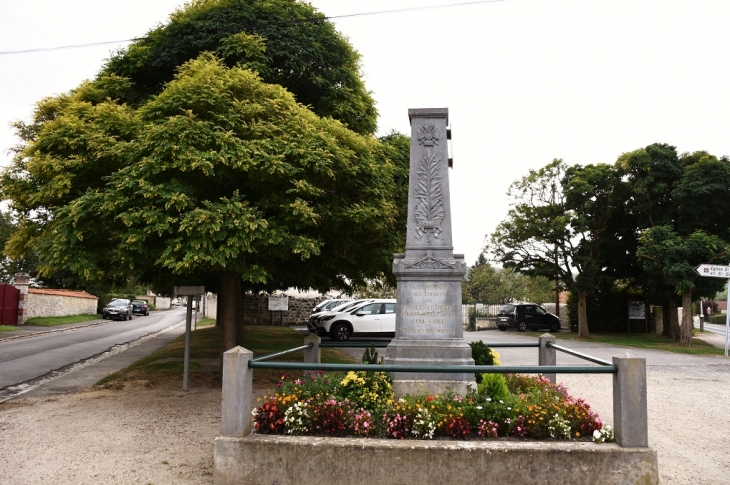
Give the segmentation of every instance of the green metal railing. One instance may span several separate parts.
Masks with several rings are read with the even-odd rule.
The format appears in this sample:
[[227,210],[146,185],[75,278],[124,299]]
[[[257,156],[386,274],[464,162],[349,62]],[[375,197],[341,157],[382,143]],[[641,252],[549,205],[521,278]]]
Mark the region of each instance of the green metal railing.
[[[539,374],[614,374],[618,372],[617,367],[610,362],[560,346],[548,342],[547,346],[576,357],[598,364],[600,366],[537,366],[445,365],[421,365],[365,364],[330,364],[311,362],[268,362],[272,359],[315,347],[312,343],[283,351],[266,355],[252,359],[248,364],[249,368],[292,370],[353,371],[405,372],[438,373],[498,373],[502,374],[513,373]],[[388,342],[373,342],[369,345],[363,342],[321,342],[319,347],[338,348],[361,348],[373,346],[380,348],[387,348]],[[539,343],[534,342],[526,343],[504,343],[484,344],[491,348],[520,347],[539,347]]]
[[560,346],[552,343],[553,342],[548,342],[546,346],[554,349],[568,354],[579,358],[605,366],[615,367],[611,362],[578,352],[565,347]]

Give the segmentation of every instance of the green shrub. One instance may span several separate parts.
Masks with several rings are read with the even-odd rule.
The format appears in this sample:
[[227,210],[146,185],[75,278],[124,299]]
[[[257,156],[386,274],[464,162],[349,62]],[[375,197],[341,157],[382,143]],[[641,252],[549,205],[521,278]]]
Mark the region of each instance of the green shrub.
[[476,331],[476,322],[477,316],[475,312],[471,312],[469,313],[468,322],[468,331]]
[[365,364],[378,364],[378,353],[375,348],[373,343],[371,341],[371,346],[365,350],[361,360]]
[[[483,341],[479,340],[479,341],[470,342],[469,344],[472,350],[472,357],[475,361],[475,365],[495,365],[495,356],[492,351]],[[483,373],[476,373],[475,375],[477,384],[482,382]]]
[[727,316],[722,314],[720,315],[711,315],[710,319],[710,323],[717,324],[722,324],[722,325],[726,324],[726,320]]
[[495,400],[506,400],[509,394],[509,390],[507,386],[505,376],[502,374],[496,374],[488,373],[486,374],[482,374],[481,381],[478,385],[477,391],[480,396],[487,396]]

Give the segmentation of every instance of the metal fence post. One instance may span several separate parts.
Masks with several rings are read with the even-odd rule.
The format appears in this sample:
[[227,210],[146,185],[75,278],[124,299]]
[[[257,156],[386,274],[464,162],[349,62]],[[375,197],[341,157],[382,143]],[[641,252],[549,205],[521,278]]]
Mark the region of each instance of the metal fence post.
[[[555,344],[557,338],[548,333],[545,333],[539,337],[539,359],[538,366],[556,366],[556,349],[547,346],[548,341]],[[556,383],[556,374],[552,373],[543,375],[553,383]]]
[[252,376],[253,370],[247,366],[254,353],[242,347],[238,346],[225,352],[223,356],[222,397],[221,426],[221,435],[231,437],[242,437],[250,434],[252,417],[251,413],[253,400],[252,383]]
[[312,347],[304,350],[304,356],[303,361],[306,363],[321,363],[321,350],[320,348],[321,338],[315,334],[311,334],[304,338],[304,346],[312,343]]
[[614,424],[614,438],[616,443],[623,447],[648,447],[648,422],[647,399],[646,358],[637,358],[632,351],[626,351],[613,358],[613,363],[617,366],[618,372],[613,375],[613,402]]

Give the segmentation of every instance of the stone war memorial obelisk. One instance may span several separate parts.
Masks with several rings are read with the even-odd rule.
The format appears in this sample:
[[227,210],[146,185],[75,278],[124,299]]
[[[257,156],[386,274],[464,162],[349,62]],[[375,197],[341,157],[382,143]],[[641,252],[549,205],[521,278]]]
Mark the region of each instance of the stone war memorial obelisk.
[[[447,140],[448,108],[434,109],[410,109],[409,116],[411,123],[411,140],[406,253],[394,255],[393,271],[397,281],[397,296],[395,337],[387,347],[385,364],[442,366],[447,365],[474,365],[470,347],[463,338],[463,328],[461,308],[461,283],[466,271],[463,255],[453,253],[448,171],[449,165]],[[449,389],[456,394],[465,395],[468,384],[474,384],[474,373],[400,372],[393,374],[393,387],[396,398],[406,395],[439,394]]]

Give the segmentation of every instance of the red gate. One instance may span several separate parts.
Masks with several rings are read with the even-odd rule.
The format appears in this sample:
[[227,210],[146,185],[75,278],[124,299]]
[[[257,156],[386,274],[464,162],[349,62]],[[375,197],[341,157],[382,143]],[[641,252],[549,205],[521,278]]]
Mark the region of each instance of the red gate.
[[17,325],[18,317],[19,296],[20,292],[18,289],[11,285],[7,284],[0,284],[0,325]]

